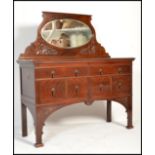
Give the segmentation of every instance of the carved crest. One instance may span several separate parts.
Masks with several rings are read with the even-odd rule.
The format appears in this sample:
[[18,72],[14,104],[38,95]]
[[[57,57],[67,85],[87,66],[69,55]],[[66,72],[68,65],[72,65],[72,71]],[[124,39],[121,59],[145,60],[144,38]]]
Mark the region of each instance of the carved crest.
[[[22,56],[22,58],[26,57],[30,57],[51,56],[75,56],[82,57],[80,56],[91,57],[110,57],[108,53],[107,54],[105,50],[96,40],[96,36],[95,31],[93,27],[90,22],[92,16],[88,15],[69,14],[59,13],[51,13],[43,12],[43,20],[38,29],[38,33],[36,41],[35,41],[30,45],[26,48],[25,52]],[[53,20],[56,21],[57,30],[61,31],[64,31],[68,33],[68,28],[70,23],[71,30],[70,31],[76,26],[78,26],[82,25],[81,30],[79,29],[80,31],[89,27],[92,33],[92,37],[90,41],[88,41],[88,43],[76,48],[62,48],[56,47],[59,45],[54,46],[54,44],[56,44],[60,43],[59,44],[61,47],[62,45],[66,47],[67,43],[66,40],[61,40],[57,43],[54,40],[51,44],[46,42],[47,41],[43,38],[42,33],[43,30],[46,30],[43,35],[45,36],[48,34],[46,34],[52,25],[51,21]],[[62,20],[63,18],[65,22],[65,19],[71,19],[74,21],[81,21],[79,22],[71,23],[67,22],[62,26],[65,27],[61,30],[60,27],[62,27],[61,19]],[[81,35],[81,37],[79,34],[79,38],[80,38],[84,40],[86,39]],[[84,27],[83,26],[81,23],[85,23],[88,26]],[[67,36],[63,35],[63,37],[69,37]],[[79,27],[77,27],[78,30]],[[79,33],[78,31],[77,35]]]

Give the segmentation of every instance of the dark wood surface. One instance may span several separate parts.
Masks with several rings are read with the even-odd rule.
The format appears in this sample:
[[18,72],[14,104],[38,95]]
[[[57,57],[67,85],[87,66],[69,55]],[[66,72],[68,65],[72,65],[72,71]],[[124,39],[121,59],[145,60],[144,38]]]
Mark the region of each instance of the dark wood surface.
[[[112,101],[115,101],[121,104],[127,110],[127,128],[132,128],[132,62],[135,58],[110,58],[109,54],[105,50],[96,40],[95,30],[94,29],[90,22],[92,16],[85,15],[57,13],[43,12],[43,20],[38,29],[38,33],[36,41],[26,48],[25,53],[21,54],[17,61],[20,65],[21,85],[21,96],[22,118],[22,135],[27,137],[27,120],[26,109],[28,108],[33,116],[35,128],[36,140],[35,146],[38,147],[43,146],[42,137],[44,123],[50,114],[63,107],[69,105],[76,103],[83,102],[88,105],[93,103],[96,100],[107,100],[107,122],[112,122],[112,114],[111,110],[112,106]],[[86,23],[91,29],[94,35],[93,39],[88,44],[81,47],[67,50],[58,48],[48,44],[41,38],[40,33],[42,26],[52,19],[56,19],[59,18],[71,18],[80,20]],[[54,50],[58,54],[53,55]]]

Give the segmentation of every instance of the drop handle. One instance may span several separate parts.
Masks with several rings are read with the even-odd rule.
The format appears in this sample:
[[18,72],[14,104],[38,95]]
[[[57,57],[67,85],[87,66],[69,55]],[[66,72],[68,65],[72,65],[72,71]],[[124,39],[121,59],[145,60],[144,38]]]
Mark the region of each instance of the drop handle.
[[51,73],[51,78],[54,78],[55,74],[55,70],[52,70]]
[[51,95],[54,96],[55,96],[55,88],[52,88],[51,91]]
[[118,73],[122,73],[123,70],[122,67],[119,67],[118,69]]
[[77,69],[75,70],[74,71],[75,76],[78,76],[80,73],[81,72]]
[[99,70],[99,74],[102,75],[103,75],[103,69],[101,67]]
[[103,91],[104,86],[105,85],[101,84],[99,86],[100,91]]
[[122,86],[122,82],[119,82],[118,85],[119,90]]
[[75,93],[78,94],[79,92],[79,86],[77,84],[75,87]]

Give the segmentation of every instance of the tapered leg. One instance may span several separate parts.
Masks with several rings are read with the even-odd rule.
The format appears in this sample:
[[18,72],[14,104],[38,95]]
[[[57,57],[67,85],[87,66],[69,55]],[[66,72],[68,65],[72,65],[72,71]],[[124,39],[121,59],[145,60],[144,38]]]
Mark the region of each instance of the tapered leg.
[[129,97],[128,100],[127,114],[127,128],[129,129],[133,128],[132,121],[132,97]]
[[62,106],[55,106],[51,105],[49,106],[36,106],[34,118],[35,130],[36,141],[35,145],[36,147],[40,147],[43,146],[42,137],[43,131],[42,131],[43,129],[44,124],[45,126],[45,122],[47,118],[51,113],[60,108],[64,106],[60,105]]
[[107,122],[111,122],[111,101],[109,100],[107,100]]
[[132,109],[128,110],[127,111],[127,128],[129,129],[133,128],[132,121]]
[[35,127],[36,137],[36,141],[35,145],[36,147],[40,147],[43,146],[42,139],[42,137],[43,131],[42,131],[44,124],[40,119],[37,119],[35,123]]
[[22,102],[21,106],[22,118],[22,135],[23,137],[27,136],[27,111],[26,107]]

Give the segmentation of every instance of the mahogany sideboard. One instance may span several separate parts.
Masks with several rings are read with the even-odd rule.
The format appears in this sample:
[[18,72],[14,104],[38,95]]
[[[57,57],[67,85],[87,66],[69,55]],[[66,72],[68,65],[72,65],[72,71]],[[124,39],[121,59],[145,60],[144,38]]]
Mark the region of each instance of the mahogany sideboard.
[[111,122],[111,102],[115,101],[121,104],[126,109],[127,115],[127,128],[129,129],[133,127],[132,122],[132,63],[135,58],[111,58],[110,56],[101,45],[97,42],[95,30],[91,24],[91,15],[76,14],[68,13],[47,12],[43,12],[43,20],[38,29],[37,38],[31,45],[27,47],[24,53],[20,55],[17,61],[20,65],[21,93],[22,124],[22,135],[27,137],[27,107],[33,116],[34,121],[36,140],[35,146],[38,147],[43,146],[42,137],[44,123],[50,114],[63,107],[71,104],[83,102],[88,105],[92,104],[96,100],[107,100],[107,122]]

